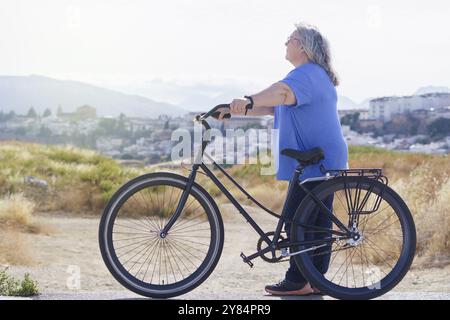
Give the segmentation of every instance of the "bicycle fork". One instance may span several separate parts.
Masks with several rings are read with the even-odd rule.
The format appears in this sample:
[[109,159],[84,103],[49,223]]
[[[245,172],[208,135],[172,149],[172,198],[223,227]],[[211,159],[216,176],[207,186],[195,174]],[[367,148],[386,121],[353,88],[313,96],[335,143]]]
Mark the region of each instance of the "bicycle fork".
[[195,180],[196,175],[199,165],[195,164],[188,178],[188,182],[181,196],[180,200],[174,213],[170,218],[169,220],[160,232],[159,236],[162,238],[166,237],[169,231],[181,214],[182,211],[186,203]]

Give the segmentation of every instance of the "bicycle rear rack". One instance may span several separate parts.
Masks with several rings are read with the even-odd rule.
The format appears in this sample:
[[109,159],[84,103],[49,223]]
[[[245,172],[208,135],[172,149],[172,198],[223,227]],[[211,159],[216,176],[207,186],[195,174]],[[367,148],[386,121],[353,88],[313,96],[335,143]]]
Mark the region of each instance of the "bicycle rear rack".
[[[320,169],[322,173],[335,178],[344,177],[345,193],[348,208],[351,209],[349,215],[356,213],[361,214],[370,214],[378,210],[382,200],[382,196],[385,188],[388,184],[388,180],[386,176],[383,175],[381,168],[363,168],[341,169],[333,169],[329,170],[325,169],[321,164]],[[364,209],[373,191],[375,185],[370,185],[368,189],[364,189],[366,192],[361,201],[361,193],[362,189],[359,180],[354,188],[355,193],[352,197],[352,191],[347,186],[347,179],[345,179],[350,177],[357,177],[373,179],[382,183],[383,187],[380,193],[376,195],[376,199],[374,200],[370,210]]]

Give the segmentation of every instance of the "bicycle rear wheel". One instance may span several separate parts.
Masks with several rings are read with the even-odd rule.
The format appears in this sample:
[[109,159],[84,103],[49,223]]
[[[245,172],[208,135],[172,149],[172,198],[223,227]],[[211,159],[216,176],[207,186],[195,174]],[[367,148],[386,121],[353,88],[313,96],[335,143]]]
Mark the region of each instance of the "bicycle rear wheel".
[[104,211],[99,228],[99,243],[103,259],[110,272],[125,287],[139,294],[150,297],[163,298],[177,296],[192,290],[206,280],[215,267],[221,255],[224,240],[223,223],[217,206],[207,192],[195,182],[178,219],[166,235],[161,235],[160,232],[174,212],[187,185],[187,178],[169,173],[153,173],[136,178],[125,185],[114,194]]
[[296,255],[295,260],[302,273],[313,285],[324,293],[339,299],[372,299],[389,291],[401,281],[411,266],[416,248],[416,232],[412,216],[404,201],[391,188],[376,180],[363,177],[343,177],[324,182],[312,191],[323,202],[332,203],[332,213],[341,222],[354,232],[355,236],[350,238],[338,234],[339,228],[322,211],[311,197],[305,198],[297,209],[291,229],[292,242],[303,241],[311,241],[309,245],[299,245],[291,247],[291,252],[297,252],[319,246],[320,248]]

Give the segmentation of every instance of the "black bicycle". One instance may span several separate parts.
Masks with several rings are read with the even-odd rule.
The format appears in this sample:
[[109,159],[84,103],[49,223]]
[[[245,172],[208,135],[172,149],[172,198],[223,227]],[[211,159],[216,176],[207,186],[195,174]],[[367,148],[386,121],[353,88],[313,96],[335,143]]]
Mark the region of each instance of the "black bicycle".
[[[188,177],[166,172],[145,174],[126,183],[112,197],[104,210],[99,227],[99,243],[103,259],[110,272],[125,287],[141,295],[158,298],[174,297],[191,291],[207,279],[219,261],[224,243],[224,229],[221,214],[213,198],[195,179],[199,168],[210,178],[238,210],[260,236],[256,253],[248,256],[240,254],[244,262],[253,267],[252,260],[259,257],[270,263],[283,261],[293,256],[299,269],[312,285],[330,296],[341,299],[371,299],[386,293],[399,283],[410,268],[415,253],[416,241],[415,225],[408,207],[398,194],[388,186],[388,181],[380,169],[328,170],[321,166],[324,176],[299,181],[299,177],[306,166],[320,163],[325,158],[322,150],[318,148],[303,152],[290,149],[283,150],[282,154],[296,159],[299,164],[292,178],[288,194],[292,191],[292,184],[297,183],[307,194],[297,209],[291,221],[286,220],[285,206],[280,214],[271,211],[246,192],[231,176],[204,151],[209,142],[210,125],[205,120],[211,116],[218,118],[220,109],[230,105],[219,105],[206,113],[197,115],[195,120],[201,123],[205,130],[200,150]],[[226,177],[257,206],[279,219],[275,231],[264,232],[203,161],[204,156],[212,161],[212,166]],[[283,235],[283,225],[291,222],[290,237]],[[306,187],[308,181],[322,181],[312,190]]]

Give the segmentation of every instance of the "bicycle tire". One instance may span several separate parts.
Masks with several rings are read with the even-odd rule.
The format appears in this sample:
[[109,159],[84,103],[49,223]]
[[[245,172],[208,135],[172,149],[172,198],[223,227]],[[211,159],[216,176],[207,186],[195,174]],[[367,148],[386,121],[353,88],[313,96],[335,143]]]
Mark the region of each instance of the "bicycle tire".
[[[301,272],[310,283],[324,293],[339,299],[372,299],[382,295],[394,288],[401,281],[408,271],[414,258],[416,243],[416,232],[414,222],[410,211],[405,203],[397,193],[389,187],[376,180],[363,177],[340,177],[329,181],[324,182],[311,191],[321,200],[325,199],[337,191],[349,186],[354,187],[358,184],[367,191],[370,185],[375,194],[381,194],[383,198],[393,209],[399,219],[399,223],[402,231],[402,248],[397,262],[390,273],[388,274],[377,283],[365,286],[351,288],[335,284],[319,271],[314,264],[311,252],[305,252],[294,256],[295,261]],[[296,211],[291,229],[292,242],[303,241],[306,239],[305,227],[299,226],[299,224],[306,225],[312,218],[317,207],[315,202],[311,196],[307,196],[301,203]],[[293,246],[290,251],[292,252],[307,248],[306,246]],[[364,268],[363,270],[363,282],[364,280]],[[353,255],[350,259],[352,263]],[[370,241],[365,239],[361,241]]]
[[121,207],[128,198],[138,190],[152,186],[169,185],[184,189],[188,182],[187,178],[176,174],[165,172],[160,172],[142,175],[130,181],[124,185],[112,196],[104,210],[99,227],[99,247],[105,264],[110,272],[118,282],[128,289],[136,293],[147,297],[156,298],[167,298],[181,295],[194,289],[207,279],[216,266],[220,258],[222,252],[224,241],[224,230],[222,218],[219,210],[216,204],[212,198],[201,186],[194,182],[190,193],[201,205],[204,209],[211,227],[211,243],[206,256],[199,268],[190,276],[178,282],[171,284],[156,284],[146,283],[132,276],[121,264],[116,255],[112,238],[114,221]]

